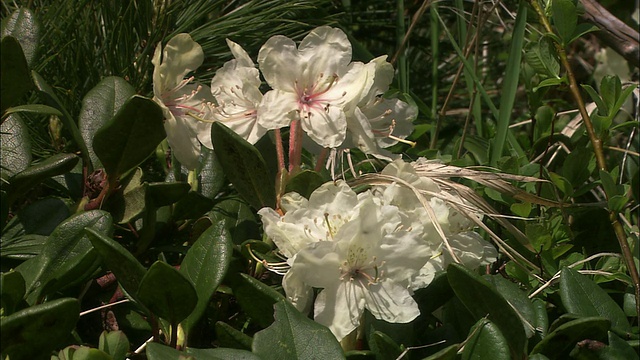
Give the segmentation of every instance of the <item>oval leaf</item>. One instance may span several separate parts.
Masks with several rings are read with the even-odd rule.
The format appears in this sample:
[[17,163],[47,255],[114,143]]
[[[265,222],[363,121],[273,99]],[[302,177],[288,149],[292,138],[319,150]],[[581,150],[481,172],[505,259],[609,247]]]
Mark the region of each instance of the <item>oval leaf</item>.
[[99,349],[103,351],[111,356],[113,360],[124,360],[126,356],[129,351],[129,341],[126,336],[122,331],[110,331],[112,332],[103,331],[99,338]]
[[483,359],[489,359],[498,360],[502,359],[507,360],[511,359],[509,348],[507,341],[496,325],[492,322],[482,318],[472,329],[463,350],[462,355],[462,360]]
[[2,26],[2,37],[11,36],[17,39],[21,46],[28,65],[32,64],[37,52],[40,35],[40,27],[32,11],[26,8],[20,8],[12,13],[10,17],[3,19]]
[[6,179],[26,169],[30,164],[32,159],[31,154],[31,144],[28,130],[21,117],[17,114],[11,114],[0,126],[0,141],[2,148],[2,155],[0,158],[0,166],[2,173],[2,178]]
[[311,320],[285,301],[278,301],[274,306],[275,312],[274,316],[275,320],[271,326],[255,334],[252,346],[253,353],[265,359],[344,359],[343,351],[335,337],[329,329]]
[[256,209],[264,207],[273,207],[275,204],[275,190],[273,181],[268,171],[267,166],[260,152],[252,145],[227,127],[216,122],[212,124],[212,138],[216,155],[220,160],[224,172],[240,195],[252,206]]
[[0,86],[0,112],[4,113],[6,109],[18,103],[27,92],[34,86],[29,75],[29,70],[26,59],[21,46],[17,39],[11,36],[4,36],[0,43]]
[[79,317],[80,307],[77,299],[63,298],[30,307],[15,313],[0,320],[0,351],[5,355],[9,355],[11,359],[40,359],[50,357],[47,353],[54,349],[69,337]]
[[450,284],[455,294],[474,317],[475,321],[486,317],[496,325],[507,339],[513,353],[519,356],[524,353],[526,338],[524,328],[518,315],[506,299],[491,286],[487,281],[460,265],[456,264],[451,264],[447,269],[447,275]]
[[163,125],[164,116],[160,107],[152,100],[136,95],[129,99],[120,109],[117,114],[104,124],[95,134],[93,141],[93,150],[102,163],[110,178],[114,180],[126,172],[136,167],[149,156],[166,136]]
[[29,260],[30,264],[21,264],[18,268],[27,281],[27,288],[28,302],[32,304],[41,296],[45,295],[44,289],[51,292],[67,285],[65,279],[69,280],[67,274],[72,274],[72,278],[81,278],[90,274],[97,265],[91,258],[89,253],[92,248],[91,243],[84,232],[84,228],[91,228],[101,232],[111,232],[112,221],[109,213],[99,210],[94,210],[75,215],[62,222],[51,234],[45,243],[41,253],[35,258]]
[[566,267],[561,270],[560,285],[560,294],[562,302],[566,309],[571,313],[587,317],[599,316],[607,319],[611,321],[611,326],[625,332],[631,332],[631,327],[623,311],[605,291],[587,277],[570,268]]
[[611,324],[608,319],[596,317],[590,317],[570,321],[561,325],[538,343],[531,352],[531,355],[539,353],[555,359],[565,359],[569,358],[569,354],[577,342],[587,339],[600,341],[604,341],[607,337],[607,333]]
[[190,281],[176,269],[167,263],[160,261],[156,261],[149,269],[141,281],[137,293],[139,300],[155,314],[167,320],[172,324],[176,324],[185,319],[193,310],[198,300],[197,293]]
[[204,312],[211,298],[227,272],[232,257],[233,247],[229,233],[226,228],[224,222],[218,222],[205,231],[188,251],[181,265],[180,272],[194,284],[198,299],[195,309],[183,323],[184,330],[188,333],[190,328],[197,322]]
[[140,283],[146,272],[146,270],[137,260],[133,255],[120,244],[103,234],[88,227],[86,231],[93,246],[97,250],[107,267],[114,274],[125,291],[134,297],[136,296]]
[[79,160],[77,156],[73,154],[63,154],[54,155],[41,162],[36,163],[12,177],[9,181],[11,184],[8,200],[11,203],[28,191],[32,190],[34,186],[51,177],[67,173],[75,167]]
[[78,127],[83,139],[88,146],[88,150],[94,169],[103,168],[102,164],[94,152],[92,144],[93,139],[97,131],[108,121],[113,118],[128,99],[135,94],[135,89],[123,79],[119,77],[112,76],[105,78],[86,94],[82,101],[82,105],[79,116]]

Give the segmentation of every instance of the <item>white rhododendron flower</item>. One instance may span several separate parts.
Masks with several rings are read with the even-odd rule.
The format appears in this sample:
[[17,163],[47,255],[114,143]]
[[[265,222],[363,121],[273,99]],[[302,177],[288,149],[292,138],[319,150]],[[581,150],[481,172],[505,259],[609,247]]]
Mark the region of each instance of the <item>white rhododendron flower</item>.
[[286,257],[290,259],[308,244],[319,241],[331,241],[336,232],[353,216],[358,200],[356,193],[344,181],[330,182],[323,185],[314,191],[308,200],[296,193],[285,194],[281,200],[281,207],[286,213],[283,217],[271,208],[263,208],[257,213],[261,216],[265,232],[274,242],[278,247],[279,251]]
[[[216,73],[211,83],[211,90],[216,102],[212,110],[213,119],[225,125],[249,142],[255,144],[267,131],[258,122],[258,107],[264,95],[259,90],[261,82],[258,70],[246,51],[239,45],[227,39],[227,43],[235,59],[227,62]],[[209,136],[209,143],[212,143]]]
[[195,169],[199,160],[201,141],[210,147],[210,126],[200,120],[209,116],[209,104],[213,99],[209,87],[191,83],[193,77],[185,78],[186,74],[195,70],[203,63],[204,55],[200,46],[187,34],[178,34],[169,41],[164,48],[159,44],[156,49],[152,61],[154,65],[153,80],[154,99],[162,108],[165,118],[164,125],[168,142],[177,159],[189,169]]
[[345,112],[356,105],[369,90],[372,84],[374,73],[361,62],[351,62],[352,48],[345,33],[338,29],[324,26],[312,30],[297,47],[292,39],[280,35],[271,37],[260,49],[258,59],[260,69],[266,81],[273,89],[265,94],[259,109],[260,115],[258,121],[260,125],[268,129],[276,129],[288,126],[294,121],[299,120],[303,129],[311,139],[323,147],[335,148],[342,144],[346,137],[347,121]]
[[389,160],[393,154],[383,149],[395,144],[408,136],[413,130],[413,122],[418,114],[418,108],[396,98],[388,99],[381,96],[388,90],[393,78],[394,70],[391,64],[386,61],[386,56],[381,56],[372,60],[367,66],[375,72],[374,82],[369,91],[362,99],[354,110],[347,118],[347,131],[353,144],[365,153]]
[[[310,293],[308,289],[312,287],[322,289],[315,300],[314,307],[314,319],[329,328],[339,341],[356,329],[360,323],[365,308],[378,319],[396,323],[406,323],[415,319],[420,313],[408,287],[412,278],[424,265],[431,251],[414,235],[419,229],[407,230],[402,228],[398,208],[391,206],[381,206],[370,192],[366,192],[361,198],[354,217],[343,225],[333,237],[332,241],[322,241],[311,243],[297,253],[288,274],[282,282],[288,296],[291,291],[295,293],[298,306],[308,304]],[[294,281],[295,285],[291,287],[290,281]]]

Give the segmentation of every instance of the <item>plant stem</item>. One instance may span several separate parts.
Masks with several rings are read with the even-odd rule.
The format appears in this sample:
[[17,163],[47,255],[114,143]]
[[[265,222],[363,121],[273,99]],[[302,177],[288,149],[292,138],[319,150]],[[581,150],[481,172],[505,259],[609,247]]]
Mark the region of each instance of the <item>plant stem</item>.
[[[594,150],[597,165],[600,170],[607,171],[606,162],[601,139],[597,136],[581,95],[575,76],[568,60],[567,54],[562,44],[554,43],[562,64],[566,72],[567,77],[571,94],[576,104],[581,115]],[[635,292],[636,308],[636,315],[640,323],[640,276],[634,261],[633,255],[629,246],[626,233],[617,218],[618,213],[609,209],[609,217],[619,244],[633,283]],[[528,0],[536,12],[542,24],[547,32],[553,33],[553,29],[549,21],[537,0]],[[608,199],[610,194],[604,193]]]

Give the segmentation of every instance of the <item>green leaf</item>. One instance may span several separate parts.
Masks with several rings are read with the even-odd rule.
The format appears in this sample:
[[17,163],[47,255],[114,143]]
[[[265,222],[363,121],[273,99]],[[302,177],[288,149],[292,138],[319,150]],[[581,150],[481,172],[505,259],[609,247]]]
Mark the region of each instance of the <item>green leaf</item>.
[[126,356],[129,351],[129,341],[123,331],[110,331],[112,332],[103,331],[99,338],[99,343],[98,348],[106,353],[110,355],[113,360],[124,360]]
[[560,69],[560,65],[557,57],[555,48],[549,39],[545,37],[541,37],[539,41],[534,45],[530,46],[524,54],[526,62],[538,73],[550,78],[559,78]]
[[17,39],[11,36],[4,36],[0,43],[0,87],[0,112],[4,113],[6,109],[17,104],[34,85],[29,75],[29,70],[26,59],[20,44]]
[[623,311],[609,295],[601,288],[587,277],[570,268],[566,267],[561,270],[560,283],[560,294],[562,302],[566,309],[571,313],[586,317],[593,317],[598,316],[610,320],[612,327],[625,332],[631,332],[631,327]]
[[518,314],[525,330],[526,336],[529,337],[533,336],[536,320],[536,314],[532,303],[526,293],[521,290],[515,283],[511,282],[500,275],[486,275],[482,277],[493,285],[499,294],[501,294]]
[[164,319],[168,320],[172,325],[180,322],[186,318],[192,312],[198,301],[196,290],[188,279],[176,269],[172,266],[162,261],[156,261],[149,269],[141,281],[139,286],[137,295],[140,301],[155,314]]
[[502,155],[509,130],[511,122],[512,112],[515,101],[520,75],[521,62],[525,31],[527,23],[527,7],[523,1],[520,1],[516,18],[509,51],[509,60],[505,72],[505,76],[501,91],[500,108],[498,113],[496,133],[492,142],[490,158],[490,165],[495,167]]
[[576,29],[578,16],[577,13],[576,8],[572,0],[552,0],[551,8],[552,10],[552,19],[559,36],[562,41],[561,46],[567,46],[570,42]]
[[108,202],[105,206],[110,212],[114,216],[114,220],[119,224],[125,224],[130,222],[142,213],[146,208],[146,184],[142,183],[143,172],[139,167],[133,171],[128,173],[126,177],[120,182],[120,188],[114,195],[110,196]]
[[588,23],[581,23],[576,25],[576,27],[572,36],[568,43],[572,43],[579,38],[589,33],[599,31],[600,29],[596,26],[592,24]]
[[593,163],[595,166],[595,157],[592,150],[584,148],[578,148],[568,154],[563,164],[561,171],[561,175],[571,183],[574,188],[578,188],[588,180],[593,169],[590,165]]
[[251,350],[252,343],[253,339],[251,337],[244,333],[223,322],[219,321],[215,323],[215,332],[217,336],[217,340],[221,347],[240,349]]
[[203,156],[202,167],[199,172],[200,188],[200,193],[206,197],[212,199],[216,197],[225,184],[224,172],[219,159],[213,150],[208,149],[203,146],[202,151]]
[[581,84],[582,88],[586,91],[592,100],[592,101],[596,103],[598,111],[599,114],[603,116],[607,115],[609,112],[608,106],[606,104],[594,88],[587,84]]
[[9,316],[0,319],[0,351],[12,359],[48,359],[50,351],[56,348],[69,337],[79,318],[80,306],[78,300],[71,298],[62,298],[27,308],[19,311]]
[[194,284],[198,300],[193,311],[183,323],[183,327],[187,335],[191,328],[205,312],[207,306],[227,272],[232,257],[233,247],[229,234],[223,222],[218,222],[206,230],[198,239],[188,251],[181,265],[180,272]]
[[283,296],[271,287],[261,282],[246,274],[240,273],[232,276],[229,280],[234,293],[240,305],[247,315],[257,322],[260,326],[265,327],[269,326],[274,321],[273,312],[273,304],[284,300]]
[[191,355],[195,357],[199,360],[260,360],[263,359],[247,350],[231,349],[223,348],[203,349],[189,348],[188,347],[185,354]]
[[52,88],[37,72],[32,71],[31,76],[38,92],[38,94],[43,103],[59,110],[63,115],[61,118],[64,128],[71,133],[72,138],[79,148],[84,163],[89,164],[90,162],[87,146],[83,139],[74,119],[64,107]]
[[369,339],[369,345],[371,350],[376,354],[377,358],[384,359],[396,359],[402,354],[402,350],[400,346],[394,342],[394,340],[387,335],[379,331],[374,331],[371,335]]
[[610,331],[608,333],[608,344],[599,354],[599,358],[605,360],[630,359],[638,358],[638,353],[634,349],[629,343],[625,341],[614,333]]
[[60,351],[60,358],[64,359],[77,360],[113,360],[110,355],[98,349],[92,348],[85,346],[70,346]]
[[[68,285],[73,281],[80,281],[88,276],[98,267],[95,256],[90,253],[92,246],[84,232],[85,228],[103,232],[111,232],[112,221],[109,213],[99,210],[93,210],[75,215],[62,222],[51,234],[45,243],[41,253],[35,258],[29,260],[33,267],[23,264],[18,267],[27,281],[27,287],[28,303],[33,304],[40,297]],[[21,271],[21,269],[31,269],[30,274]]]
[[146,272],[146,270],[128,250],[118,243],[105,235],[90,228],[87,228],[86,231],[93,246],[97,250],[106,266],[116,277],[119,282],[126,292],[135,297],[137,293],[140,283]]
[[2,20],[2,29],[1,34],[2,38],[9,36],[14,37],[20,44],[24,53],[28,66],[32,65],[38,50],[38,45],[40,38],[40,25],[37,20],[32,11],[26,8],[19,8],[8,17]]
[[234,244],[239,245],[248,239],[256,239],[261,237],[261,228],[258,224],[255,213],[246,202],[239,197],[231,197],[223,200],[216,204],[212,210],[207,214],[212,222],[224,222],[231,235]]
[[611,324],[609,320],[598,317],[587,317],[570,321],[559,326],[539,342],[532,351],[531,355],[540,353],[554,359],[565,359],[569,358],[569,354],[577,342],[586,339],[603,341],[606,337]]
[[50,235],[57,226],[71,215],[68,203],[58,198],[45,198],[34,202],[25,207],[18,212],[18,216],[26,234]]
[[216,122],[212,124],[212,140],[215,145],[214,149],[217,157],[218,157],[226,175],[240,195],[252,206],[256,209],[275,206],[275,186],[273,180],[269,175],[266,163],[258,150],[244,139],[227,127]]
[[62,113],[57,109],[53,107],[45,105],[39,104],[30,104],[26,105],[20,105],[9,108],[6,110],[5,115],[22,112],[29,113],[33,113],[43,115],[49,115],[62,116]]
[[171,205],[184,197],[190,191],[190,185],[185,182],[174,182],[170,183],[164,182],[158,182],[154,183],[148,183],[146,194],[147,203],[152,206],[157,208],[159,207]]
[[173,217],[176,220],[182,220],[198,218],[211,209],[214,205],[214,201],[197,192],[193,191],[189,191],[184,197],[177,202],[174,208]]
[[20,305],[26,292],[26,287],[25,280],[19,272],[15,271],[11,271],[0,274],[0,316],[6,316],[10,315],[16,311]]
[[619,77],[614,75],[607,75],[602,78],[600,86],[600,94],[605,105],[607,110],[604,114],[609,115],[613,112],[617,112],[618,109],[615,109],[614,107],[620,95],[622,87],[621,82]]
[[17,114],[11,114],[0,126],[0,141],[2,153],[0,160],[1,177],[5,180],[14,175],[28,168],[32,160],[31,151],[31,142],[28,130],[21,116]]
[[68,154],[63,153],[56,154],[40,162],[33,164],[26,169],[14,175],[9,181],[11,185],[9,192],[8,200],[10,204],[18,198],[27,192],[33,189],[34,186],[51,177],[67,173],[75,167],[79,160],[77,156],[73,154]]
[[457,264],[450,264],[447,269],[447,275],[450,284],[453,290],[456,295],[473,316],[476,321],[486,317],[489,320],[496,324],[509,343],[512,353],[518,355],[524,352],[526,340],[526,334],[521,320],[516,312],[511,306],[508,301],[485,280],[462,266]]
[[274,306],[275,312],[274,316],[275,320],[271,326],[255,334],[252,347],[254,353],[264,359],[344,359],[343,352],[334,335],[325,327],[308,318],[285,301],[277,301]]
[[92,144],[93,139],[97,131],[111,119],[114,117],[127,100],[135,94],[135,89],[123,79],[119,77],[112,76],[105,78],[86,94],[83,99],[78,121],[78,127],[84,141],[88,146],[89,157],[95,169],[103,167],[101,162],[95,153]]
[[309,170],[304,170],[292,176],[287,182],[285,189],[285,193],[291,192],[295,192],[299,194],[308,199],[313,191],[323,184],[324,182],[323,178],[317,172]]
[[566,79],[563,75],[563,77],[555,77],[542,80],[537,86],[533,88],[533,92],[537,92],[539,89],[551,86],[556,86],[561,84],[566,83]]
[[113,117],[104,124],[95,134],[93,141],[93,150],[102,163],[112,182],[123,174],[136,167],[149,156],[166,136],[163,124],[164,116],[161,109],[153,100],[135,95],[128,100]]
[[148,360],[177,360],[175,359],[184,360],[196,360],[196,356],[186,356],[180,351],[168,346],[153,342],[147,343],[146,351],[146,355]]
[[483,359],[493,359],[497,360],[502,359],[506,360],[511,359],[508,342],[495,324],[490,321],[485,319],[480,319],[471,330],[470,335],[464,347],[462,354],[462,360]]
[[557,174],[549,172],[549,176],[553,184],[567,197],[571,196],[573,193],[573,188],[571,183],[565,178]]

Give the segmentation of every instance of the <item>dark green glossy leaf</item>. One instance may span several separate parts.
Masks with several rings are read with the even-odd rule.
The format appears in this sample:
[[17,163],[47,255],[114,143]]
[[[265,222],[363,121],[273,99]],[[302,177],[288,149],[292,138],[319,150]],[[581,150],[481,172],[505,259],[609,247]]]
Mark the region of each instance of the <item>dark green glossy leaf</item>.
[[599,355],[600,359],[605,360],[630,359],[638,359],[638,354],[629,343],[625,341],[614,333],[610,331],[608,333],[608,345],[601,351]]
[[561,171],[562,176],[568,180],[572,184],[574,188],[578,188],[588,180],[591,174],[591,172],[595,167],[595,158],[592,149],[578,148],[568,154],[563,164]]
[[522,291],[515,283],[511,282],[500,275],[486,275],[482,277],[493,285],[499,294],[501,294],[509,303],[518,314],[523,324],[527,337],[533,336],[536,322],[536,314],[532,303],[525,292]]
[[0,305],[1,309],[0,312],[4,317],[15,312],[22,301],[26,291],[26,287],[25,280],[19,272],[15,271],[0,274]]
[[177,360],[175,359],[184,360],[196,360],[196,356],[186,356],[181,352],[171,347],[157,343],[151,342],[147,344],[146,351],[146,355],[148,360]]
[[118,112],[99,129],[95,133],[93,140],[93,150],[102,163],[110,178],[114,179],[136,167],[149,156],[166,136],[163,124],[164,116],[161,109],[153,100],[142,97],[136,95],[132,97],[120,108]]
[[449,284],[446,272],[442,272],[436,275],[426,288],[416,290],[414,297],[415,301],[419,304],[421,313],[431,313],[442,306],[454,296],[454,294]]
[[68,298],[62,298],[27,308],[19,311],[9,316],[0,319],[0,351],[4,354],[9,355],[11,359],[49,359],[49,352],[61,344],[69,336],[79,317],[80,305],[76,299]]
[[578,15],[574,4],[572,0],[553,0],[551,4],[552,16],[553,21],[563,46],[567,46],[572,38],[576,28]]
[[214,201],[195,191],[190,191],[176,203],[173,214],[174,220],[182,220],[198,218],[210,210],[214,205]]
[[82,101],[82,107],[80,111],[78,122],[78,127],[83,139],[88,146],[89,155],[95,169],[102,168],[102,164],[95,153],[92,144],[93,139],[97,131],[105,124],[114,117],[127,100],[135,94],[135,89],[123,79],[119,77],[112,76],[105,78],[86,94]]
[[262,358],[246,350],[219,348],[207,349],[187,348],[186,354],[194,356],[199,360],[260,360],[264,358]]
[[45,243],[41,253],[35,258],[31,259],[32,265],[21,264],[18,268],[27,281],[27,288],[28,302],[34,304],[39,297],[68,285],[71,280],[78,281],[89,276],[98,265],[95,256],[91,254],[92,246],[84,231],[86,229],[93,229],[100,232],[110,232],[112,228],[112,221],[109,213],[99,210],[93,210],[75,215],[62,222],[51,234]]
[[57,175],[64,174],[72,170],[80,159],[75,154],[68,154],[60,153],[52,156],[43,161],[36,163],[12,177],[9,181],[11,185],[8,199],[9,203],[13,203],[16,199],[32,189],[34,186],[47,179]]
[[208,198],[213,199],[217,196],[220,191],[225,184],[225,178],[223,169],[219,159],[213,150],[208,149],[203,146],[202,149],[203,158],[201,171],[199,171],[200,191],[201,194]]
[[370,337],[369,341],[369,345],[371,349],[379,358],[384,359],[396,359],[402,354],[402,350],[399,345],[394,342],[392,338],[385,334],[379,331],[375,331]]
[[110,355],[98,349],[92,348],[85,346],[69,346],[61,351],[59,354],[59,359],[82,360],[113,360]]
[[31,143],[27,128],[21,116],[17,114],[11,114],[0,126],[0,141],[2,148],[2,155],[0,158],[0,168],[2,179],[6,179],[28,168],[32,160],[31,151]]
[[579,23],[576,27],[573,35],[569,42],[570,43],[587,34],[592,32],[596,32],[600,30],[598,27],[592,24],[588,23]]
[[231,130],[225,126],[218,123],[212,123],[212,139],[215,146],[215,152],[220,161],[226,175],[240,195],[252,206],[256,209],[264,207],[273,207],[275,204],[275,191],[273,179],[269,175],[266,163],[258,150],[252,145]]
[[27,234],[8,239],[3,237],[0,248],[0,256],[2,257],[25,260],[33,258],[41,253],[43,245],[46,241],[48,237],[47,236],[31,234]]
[[260,326],[265,327],[269,326],[273,321],[273,304],[284,300],[283,296],[271,287],[261,282],[246,274],[235,274],[229,279],[234,293],[240,305],[247,315],[257,322]]
[[124,360],[129,350],[129,341],[126,336],[124,332],[120,331],[110,331],[112,332],[103,331],[99,338],[99,343],[98,348],[106,353],[110,355],[113,360]]
[[215,329],[217,337],[218,342],[221,347],[238,349],[251,350],[252,343],[253,339],[246,334],[238,330],[223,322],[218,321],[215,325]]
[[604,341],[611,324],[609,320],[598,317],[587,317],[570,321],[559,326],[534,347],[531,354],[535,354],[540,353],[553,359],[564,359],[568,358],[570,352],[574,347],[577,342],[587,339],[600,341]]
[[143,212],[146,208],[145,194],[147,189],[146,184],[142,183],[143,172],[139,167],[133,171],[128,173],[126,177],[121,181],[119,190],[109,198],[108,202],[105,206],[114,217],[115,221],[120,224],[124,224],[132,221]]
[[215,205],[208,215],[212,222],[224,222],[231,235],[234,244],[239,245],[249,239],[256,239],[260,238],[260,227],[257,222],[256,215],[247,203],[239,197],[233,197],[221,201]]
[[472,329],[463,350],[462,355],[463,360],[481,359],[507,360],[511,359],[508,342],[495,324],[490,321],[485,319],[480,319]]
[[132,296],[136,296],[140,283],[146,272],[146,270],[128,250],[118,243],[105,235],[88,227],[86,231],[93,246],[98,252],[107,268],[112,271],[123,288]]
[[344,359],[343,352],[334,335],[325,327],[308,318],[285,301],[277,301],[274,306],[275,312],[274,316],[275,320],[271,326],[255,334],[252,347],[254,353],[264,359]]
[[29,70],[26,59],[21,46],[17,39],[11,36],[6,36],[2,38],[0,45],[0,61],[1,65],[0,78],[0,113],[4,113],[6,109],[17,104],[34,85],[29,75]]
[[190,316],[184,321],[183,326],[187,334],[192,326],[197,322],[204,312],[211,298],[222,281],[229,267],[233,250],[233,245],[224,223],[218,222],[205,231],[192,246],[187,253],[181,265],[180,272],[194,284],[198,299],[197,303]]
[[146,197],[148,204],[154,207],[160,207],[170,205],[182,199],[190,191],[190,185],[185,182],[174,182],[170,183],[164,182],[158,182],[156,183],[149,183],[147,188]]
[[198,297],[195,289],[189,280],[174,267],[162,261],[156,261],[149,269],[141,281],[137,293],[140,301],[144,304],[155,314],[162,318],[167,320],[172,324],[176,324],[182,321],[192,312],[198,301]]
[[321,185],[324,183],[323,178],[317,172],[309,170],[305,170],[296,174],[288,180],[286,185],[285,192],[296,192],[304,197],[308,199],[313,191],[317,189]]
[[631,327],[623,311],[607,293],[590,279],[574,270],[570,268],[566,267],[561,270],[560,285],[560,294],[562,302],[566,309],[571,313],[586,317],[593,317],[597,316],[605,318],[611,321],[611,326],[625,332],[631,332]]
[[26,8],[19,8],[2,21],[2,37],[11,36],[17,39],[21,46],[28,65],[32,65],[36,55],[40,38],[40,26],[32,11]]
[[474,317],[476,321],[486,317],[498,327],[509,343],[513,354],[522,354],[525,348],[526,336],[524,328],[517,313],[511,306],[507,300],[490,285],[487,281],[460,265],[456,264],[451,264],[447,269],[447,275],[450,284],[455,294]]

